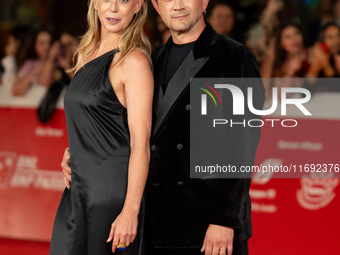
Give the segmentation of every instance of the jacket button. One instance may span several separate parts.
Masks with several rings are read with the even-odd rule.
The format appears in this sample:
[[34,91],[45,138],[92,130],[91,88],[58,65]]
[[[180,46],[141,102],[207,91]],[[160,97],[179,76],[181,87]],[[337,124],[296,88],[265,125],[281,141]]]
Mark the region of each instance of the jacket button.
[[179,181],[177,184],[177,186],[181,187],[185,185],[184,184],[182,181]]
[[150,151],[154,151],[156,148],[155,144],[154,146],[153,144],[150,149],[152,150]]
[[178,145],[177,143],[177,148],[178,150],[182,150],[183,146],[180,142]]
[[191,110],[191,105],[189,104],[185,106],[186,110],[189,111]]

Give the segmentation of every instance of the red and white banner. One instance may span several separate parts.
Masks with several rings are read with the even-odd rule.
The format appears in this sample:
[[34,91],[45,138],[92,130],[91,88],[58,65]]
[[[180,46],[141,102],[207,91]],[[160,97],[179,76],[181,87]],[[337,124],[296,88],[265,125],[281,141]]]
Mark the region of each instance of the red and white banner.
[[[265,255],[302,254],[325,254],[334,255],[339,254],[337,247],[339,236],[336,226],[340,225],[339,209],[340,210],[339,178],[301,178],[279,179],[269,175],[268,178],[253,179],[250,192],[252,204],[253,236],[250,240],[250,248],[251,254]],[[322,163],[340,163],[340,138],[339,134],[340,126],[340,120],[308,119],[297,119],[299,124],[293,131],[279,126],[275,128],[263,127],[261,140],[256,160],[256,165],[266,164],[279,165]],[[307,172],[304,177],[311,177]]]
[[55,215],[62,191],[65,186],[61,169],[60,164],[64,149],[66,148],[68,143],[64,112],[63,110],[58,110],[49,124],[42,124],[38,121],[36,109],[11,108],[5,107],[0,109],[1,122],[0,129],[0,223],[0,236],[26,239],[45,240],[49,240],[50,238],[53,221]]

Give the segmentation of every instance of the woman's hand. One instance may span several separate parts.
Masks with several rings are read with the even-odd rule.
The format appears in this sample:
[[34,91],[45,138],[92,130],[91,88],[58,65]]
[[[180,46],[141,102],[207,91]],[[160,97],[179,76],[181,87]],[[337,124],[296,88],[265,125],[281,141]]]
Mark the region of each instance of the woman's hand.
[[287,69],[286,71],[286,75],[289,77],[294,77],[297,72],[301,68],[301,64],[302,64],[300,59],[295,57],[295,58],[289,60],[288,63]]
[[60,45],[59,41],[55,41],[57,42],[54,42],[50,50],[49,56],[49,60],[53,61],[53,62],[57,60],[57,59],[60,54]]
[[115,252],[119,243],[119,241],[125,243],[128,248],[129,244],[133,242],[136,236],[138,223],[138,213],[130,211],[124,211],[124,208],[123,210],[118,216],[114,222],[112,223],[110,232],[109,237],[106,242],[109,242],[113,240],[112,245],[112,252]]

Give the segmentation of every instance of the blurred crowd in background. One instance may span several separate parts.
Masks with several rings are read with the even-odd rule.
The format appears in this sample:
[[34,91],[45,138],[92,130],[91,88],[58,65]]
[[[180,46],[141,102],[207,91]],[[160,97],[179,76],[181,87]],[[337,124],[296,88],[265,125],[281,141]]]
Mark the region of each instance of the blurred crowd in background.
[[[270,0],[224,0],[211,1],[206,15],[206,19],[218,33],[228,36],[250,48],[258,60],[263,78],[288,78],[340,77],[340,0],[300,0],[296,1]],[[73,57],[81,36],[84,32],[70,23],[62,29],[58,27],[58,31],[50,26],[24,24],[18,21],[11,23],[10,27],[1,35],[2,47],[0,72],[1,86],[6,88],[15,97],[24,96],[31,86],[44,86],[56,94],[60,92],[60,88],[68,85],[74,74],[67,71],[73,65]],[[146,33],[149,37],[155,50],[168,40],[170,33],[166,26],[152,8],[150,3],[150,17],[145,27]],[[266,86],[266,95],[270,98],[270,87],[275,85]],[[325,88],[329,90],[340,91],[340,88]],[[80,21],[86,24],[85,15]],[[80,17],[73,17],[79,21]],[[318,90],[325,90],[321,86]],[[76,10],[73,15],[77,15]]]

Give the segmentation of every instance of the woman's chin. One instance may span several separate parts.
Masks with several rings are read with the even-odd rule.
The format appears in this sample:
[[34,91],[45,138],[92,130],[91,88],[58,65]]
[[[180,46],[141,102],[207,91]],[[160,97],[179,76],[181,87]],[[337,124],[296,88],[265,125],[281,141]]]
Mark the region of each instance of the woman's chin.
[[124,31],[126,28],[120,26],[114,25],[115,26],[109,25],[111,26],[106,26],[105,29],[108,33],[116,33],[118,34]]

